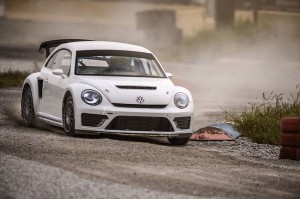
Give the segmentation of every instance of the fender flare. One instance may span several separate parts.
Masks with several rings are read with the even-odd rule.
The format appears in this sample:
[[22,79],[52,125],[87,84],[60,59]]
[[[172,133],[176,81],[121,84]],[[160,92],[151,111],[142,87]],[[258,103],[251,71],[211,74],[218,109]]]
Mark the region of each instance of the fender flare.
[[[64,107],[64,103],[66,98],[66,96],[68,92],[71,93],[72,99],[73,97],[73,101],[74,107],[77,107],[76,106],[77,100],[75,99],[81,99],[81,95],[82,91],[87,90],[87,89],[94,90],[98,92],[104,97],[104,96],[99,90],[92,86],[88,84],[82,83],[73,83],[68,86],[65,91],[62,103],[62,107]],[[77,114],[77,109],[75,108],[74,110],[75,114]]]
[[25,79],[22,88],[22,94],[21,94],[23,97],[24,88],[28,85],[30,87],[32,94],[34,110],[35,114],[37,114],[37,112],[38,108],[37,108],[39,100],[39,96],[38,83],[38,79],[40,76],[40,72],[38,72],[30,75]]

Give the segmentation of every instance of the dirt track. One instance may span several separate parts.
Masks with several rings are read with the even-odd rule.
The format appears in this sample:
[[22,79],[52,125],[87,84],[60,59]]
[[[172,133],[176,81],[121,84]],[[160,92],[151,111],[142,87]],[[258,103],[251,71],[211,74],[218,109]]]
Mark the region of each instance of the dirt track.
[[186,147],[169,147],[167,140],[154,138],[139,138],[135,137],[100,135],[102,136],[72,138],[64,135],[62,130],[41,124],[35,128],[26,128],[21,125],[19,113],[20,90],[0,90],[0,171],[0,198],[64,198],[68,197],[83,198],[114,198],[118,197],[133,198],[183,198],[195,196],[200,197],[229,198],[300,198],[300,163],[286,160],[268,160],[261,158],[249,157],[245,155],[236,156],[231,153],[214,152],[212,146],[206,143],[190,142]]

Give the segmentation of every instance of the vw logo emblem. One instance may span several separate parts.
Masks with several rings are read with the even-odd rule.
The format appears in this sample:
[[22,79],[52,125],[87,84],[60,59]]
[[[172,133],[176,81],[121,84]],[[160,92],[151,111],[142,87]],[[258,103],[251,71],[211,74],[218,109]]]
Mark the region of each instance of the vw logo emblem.
[[144,98],[141,96],[139,96],[136,98],[136,102],[139,104],[143,104],[144,102]]

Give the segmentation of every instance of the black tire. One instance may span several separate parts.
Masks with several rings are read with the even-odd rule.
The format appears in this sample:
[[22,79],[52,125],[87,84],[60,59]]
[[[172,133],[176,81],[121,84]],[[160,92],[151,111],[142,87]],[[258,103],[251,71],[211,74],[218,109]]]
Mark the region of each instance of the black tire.
[[74,106],[72,96],[69,96],[66,100],[63,107],[63,127],[66,135],[71,136],[76,136],[75,131],[75,125],[74,110]]
[[283,118],[281,122],[281,131],[284,133],[293,133],[295,134],[300,133],[300,118],[296,117],[285,117],[287,118]]
[[168,140],[169,141],[171,145],[178,145],[176,146],[182,145],[186,145],[188,142],[190,138],[191,137],[169,137]]
[[300,147],[300,134],[290,133],[284,133],[286,134],[282,134],[280,139],[281,143],[281,146],[284,147]]
[[26,127],[32,127],[34,124],[35,119],[35,115],[33,103],[31,88],[28,86],[27,85],[24,89],[22,96],[21,103],[21,110],[22,114],[23,122]]
[[278,158],[283,159],[289,159],[296,160],[297,158],[297,148],[293,147],[282,147],[280,150],[280,157]]

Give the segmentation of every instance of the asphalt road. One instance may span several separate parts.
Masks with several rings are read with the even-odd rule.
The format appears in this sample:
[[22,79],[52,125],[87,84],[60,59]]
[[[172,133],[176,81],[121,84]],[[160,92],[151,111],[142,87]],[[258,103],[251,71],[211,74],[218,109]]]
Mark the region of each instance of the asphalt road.
[[[79,137],[75,138],[65,136],[61,129],[39,123],[35,128],[26,128],[22,126],[20,115],[20,90],[16,89],[0,90],[0,198],[194,198],[300,198],[300,162],[285,160],[278,160],[276,155],[268,158],[259,154],[269,146],[257,145],[251,145],[254,152],[250,155],[246,152],[241,142],[208,143],[200,142],[191,142],[185,147],[171,147],[165,139],[107,135]],[[240,153],[243,149],[245,153]],[[256,152],[257,156],[252,155]],[[268,153],[272,155],[272,151]]]

